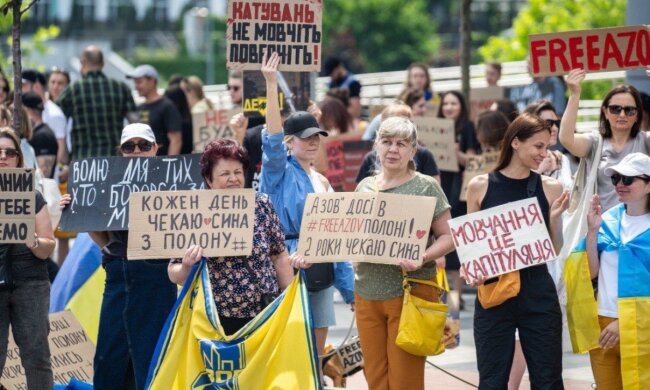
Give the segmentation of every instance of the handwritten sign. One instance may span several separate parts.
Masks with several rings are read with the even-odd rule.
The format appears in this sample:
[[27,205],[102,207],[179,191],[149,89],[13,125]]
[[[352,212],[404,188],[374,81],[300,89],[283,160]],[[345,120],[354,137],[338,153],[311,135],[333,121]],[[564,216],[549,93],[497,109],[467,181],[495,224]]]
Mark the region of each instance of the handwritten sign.
[[449,225],[453,241],[461,263],[460,271],[466,280],[471,283],[480,278],[488,278],[546,262],[555,259],[555,251],[549,236],[537,198],[529,198],[473,213],[450,220]]
[[497,164],[500,152],[496,151],[494,152],[487,152],[480,155],[469,156],[463,174],[463,179],[460,196],[461,201],[467,201],[467,190],[469,183],[474,177],[491,172],[493,171]]
[[315,263],[324,262],[351,261],[392,264],[397,264],[402,260],[409,260],[420,265],[425,250],[435,208],[436,198],[428,197],[378,193],[345,193],[309,194],[306,200],[301,227],[298,251],[307,261]]
[[494,102],[503,98],[504,96],[504,88],[497,86],[490,86],[482,88],[475,88],[471,90],[470,111],[470,120],[476,123],[477,117],[481,112],[488,111]]
[[418,131],[418,138],[422,143],[426,147],[431,151],[434,156],[438,168],[443,171],[458,172],[459,170],[458,160],[456,154],[454,121],[449,119],[428,117],[415,117],[411,120],[416,124]]
[[628,26],[543,34],[529,35],[529,51],[531,59],[531,68],[533,76],[563,75],[568,73],[571,69],[581,68],[588,72],[599,72],[632,69],[650,65],[650,32],[648,26],[642,25]]
[[[54,382],[60,384],[67,384],[73,378],[89,383],[93,381],[93,360],[95,352],[95,347],[88,337],[75,317],[69,310],[56,313],[49,314],[49,322],[50,332],[48,336]],[[20,351],[14,340],[10,331],[7,352],[7,358],[0,381],[8,390],[22,390],[27,389],[25,373],[20,360]]]
[[128,257],[130,260],[181,257],[191,245],[199,245],[204,248],[204,256],[249,256],[252,252],[252,244],[255,207],[255,191],[251,189],[220,190],[132,193],[130,199],[131,208],[134,212],[129,215],[129,227]]
[[0,192],[2,195],[0,198],[0,243],[24,243],[31,244],[34,242],[35,224],[35,177],[33,169],[13,169],[0,169]]
[[[278,72],[279,105],[282,113],[288,115],[296,111],[306,111],[309,105],[312,93],[311,74],[308,72]],[[250,118],[260,118],[266,116],[266,82],[260,71],[243,71],[244,82],[243,97],[243,111],[246,116]]]
[[327,140],[324,145],[327,157],[327,166],[325,174],[331,186],[336,190],[341,190],[344,182],[345,168],[345,160],[343,150],[343,142],[339,139]]
[[193,140],[193,151],[199,153],[203,152],[207,144],[216,139],[223,138],[234,138],[234,132],[229,126],[230,120],[239,110],[225,110],[217,109],[215,110],[209,110],[202,113],[192,114]]
[[357,185],[356,181],[359,171],[364,159],[365,155],[372,150],[373,145],[373,141],[353,140],[345,140],[342,144],[344,160],[343,191],[351,192],[355,190]]
[[281,57],[279,71],[320,71],[321,61],[322,21],[322,0],[234,0],[228,2],[228,15],[226,31],[227,47],[227,65],[228,69],[259,70],[266,55],[277,52]]
[[149,157],[134,158],[114,157],[90,158],[72,162],[67,190],[72,196],[72,202],[63,212],[60,223],[61,228],[66,231],[82,232],[87,231],[103,231],[126,230],[128,221],[128,205],[129,195],[133,192],[186,190],[193,189],[201,189],[205,187],[199,166],[200,154],[192,155]]

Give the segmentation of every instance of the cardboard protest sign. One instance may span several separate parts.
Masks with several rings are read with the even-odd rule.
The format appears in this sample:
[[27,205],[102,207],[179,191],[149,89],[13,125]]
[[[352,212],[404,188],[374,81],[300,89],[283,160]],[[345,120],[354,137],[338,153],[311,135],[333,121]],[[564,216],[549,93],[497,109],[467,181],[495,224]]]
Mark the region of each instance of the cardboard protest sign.
[[[93,381],[93,360],[95,352],[95,347],[88,337],[75,317],[70,311],[63,311],[49,314],[50,332],[48,336],[54,382],[60,384],[67,384],[73,378],[89,383]],[[20,352],[10,331],[7,352],[7,359],[0,379],[0,383],[9,390],[20,390],[27,389],[25,373],[20,360]]]
[[450,220],[449,225],[453,241],[461,263],[460,272],[469,283],[475,282],[479,278],[489,278],[556,259],[555,251],[549,236],[537,198],[529,198],[473,213]]
[[199,153],[203,152],[207,144],[216,139],[223,138],[235,138],[235,133],[229,126],[230,119],[240,110],[228,110],[216,109],[206,111],[201,113],[192,114],[193,140],[193,151]]
[[226,31],[227,59],[227,67],[231,69],[254,70],[260,69],[265,56],[277,51],[280,57],[279,71],[320,71],[321,62],[322,20],[323,1],[318,0],[232,0],[228,2],[228,15]]
[[167,191],[201,189],[206,186],[200,172],[199,162],[200,154],[189,155],[129,158],[121,157],[108,157],[92,158],[76,161],[71,164],[67,191],[72,195],[72,203],[63,210],[60,225],[63,230],[77,232],[126,230],[128,221],[128,204],[129,196],[132,192],[151,191]]
[[597,72],[612,71],[638,68],[650,65],[650,34],[649,27],[645,25],[629,26],[572,31],[559,33],[536,34],[529,36],[529,48],[532,76],[565,75],[572,69],[581,68],[588,72]]
[[[307,72],[278,72],[278,87],[280,110],[287,115],[296,111],[306,111],[310,103],[310,97],[312,94],[311,74]],[[243,74],[244,83],[243,96],[243,112],[248,118],[266,117],[266,82],[260,71],[245,71]]]
[[212,257],[221,256],[249,256],[252,252],[253,225],[255,221],[255,191],[249,189],[132,193],[130,197],[131,212],[129,218],[128,260],[182,257],[191,245],[199,245],[204,248],[204,255]]
[[353,140],[346,140],[342,142],[344,162],[343,185],[343,191],[351,192],[355,190],[357,185],[356,180],[365,155],[372,150],[373,145],[373,141]]
[[437,199],[432,197],[415,196],[380,193],[363,193],[313,193],[308,195],[303,214],[298,251],[309,262],[315,263],[324,262],[353,261],[392,264],[397,264],[402,260],[409,260],[420,265],[425,250]]
[[481,112],[488,111],[494,102],[503,98],[504,96],[504,88],[497,86],[490,86],[482,88],[475,88],[471,90],[470,97],[470,120],[476,123],[477,117]]
[[491,172],[492,172],[497,165],[500,152],[496,151],[492,152],[487,152],[480,155],[469,156],[465,167],[460,195],[460,201],[467,201],[467,190],[469,183],[474,177]]
[[438,168],[443,171],[458,172],[459,168],[458,160],[456,154],[454,121],[449,119],[429,117],[413,117],[412,120],[416,124],[418,132],[418,138],[426,148],[430,150],[434,156]]
[[333,189],[340,191],[343,187],[345,170],[345,160],[343,150],[343,141],[339,139],[327,140],[324,144],[327,157],[327,167],[325,173],[325,175]]
[[0,192],[2,195],[0,198],[0,243],[25,243],[30,245],[34,243],[36,206],[35,201],[35,177],[33,169],[12,168],[0,170]]

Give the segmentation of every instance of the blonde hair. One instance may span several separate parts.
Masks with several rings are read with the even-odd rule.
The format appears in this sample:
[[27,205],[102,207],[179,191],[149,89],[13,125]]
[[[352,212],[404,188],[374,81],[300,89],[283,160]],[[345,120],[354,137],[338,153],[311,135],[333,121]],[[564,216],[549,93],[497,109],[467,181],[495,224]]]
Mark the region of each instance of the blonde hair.
[[203,89],[203,82],[199,77],[195,76],[190,76],[180,82],[195,95],[198,101],[205,100],[207,105],[208,105],[209,109],[214,109],[212,102],[206,98]]
[[[381,140],[387,138],[397,138],[406,140],[412,148],[417,148],[417,128],[413,122],[409,119],[404,117],[391,117],[382,121],[377,133],[375,144],[375,149]],[[412,159],[408,164],[408,169],[413,171],[416,170],[415,163]]]
[[395,102],[390,104],[383,109],[381,115],[382,120],[392,117],[402,117],[406,118],[411,119],[412,115],[412,109],[407,104],[400,100],[396,100]]

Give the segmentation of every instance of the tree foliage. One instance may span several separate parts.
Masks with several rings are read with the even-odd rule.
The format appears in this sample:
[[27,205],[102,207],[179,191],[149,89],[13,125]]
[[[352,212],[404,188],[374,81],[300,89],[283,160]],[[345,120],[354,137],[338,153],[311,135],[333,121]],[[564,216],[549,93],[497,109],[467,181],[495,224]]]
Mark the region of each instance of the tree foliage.
[[487,43],[479,49],[479,53],[485,62],[491,60],[504,62],[509,61],[524,60],[528,53],[528,36],[532,34],[556,32],[624,25],[627,0],[529,0],[528,6],[523,7],[513,22],[513,27],[501,36],[489,38]]
[[336,55],[347,61],[354,70],[369,72],[397,70],[405,69],[412,61],[430,62],[439,47],[439,40],[436,35],[436,24],[432,19],[428,10],[428,0],[366,0],[362,1],[350,0],[329,0],[324,3],[323,19],[324,41],[324,56]]

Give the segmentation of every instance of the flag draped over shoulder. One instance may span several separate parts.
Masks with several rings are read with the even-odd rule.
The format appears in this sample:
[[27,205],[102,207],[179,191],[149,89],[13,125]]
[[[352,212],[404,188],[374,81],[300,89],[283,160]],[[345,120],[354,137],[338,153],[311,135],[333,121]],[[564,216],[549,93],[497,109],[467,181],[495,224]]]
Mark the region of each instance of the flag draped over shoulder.
[[160,336],[152,361],[146,388],[157,389],[321,389],[317,364],[317,356],[307,292],[300,273],[280,296],[234,335],[225,336],[220,324],[207,270],[206,258],[194,266]]
[[598,237],[598,251],[618,251],[618,305],[622,382],[626,390],[641,390],[650,383],[650,256],[647,251],[650,246],[650,228],[627,243],[623,244],[620,237],[620,225],[622,214],[626,211],[622,204],[607,211],[603,216],[603,222]]
[[101,251],[87,233],[80,233],[77,237],[51,288],[50,305],[50,313],[66,310],[70,310],[78,320],[90,339],[96,344],[99,326],[99,318],[106,275],[104,270],[101,266]]

